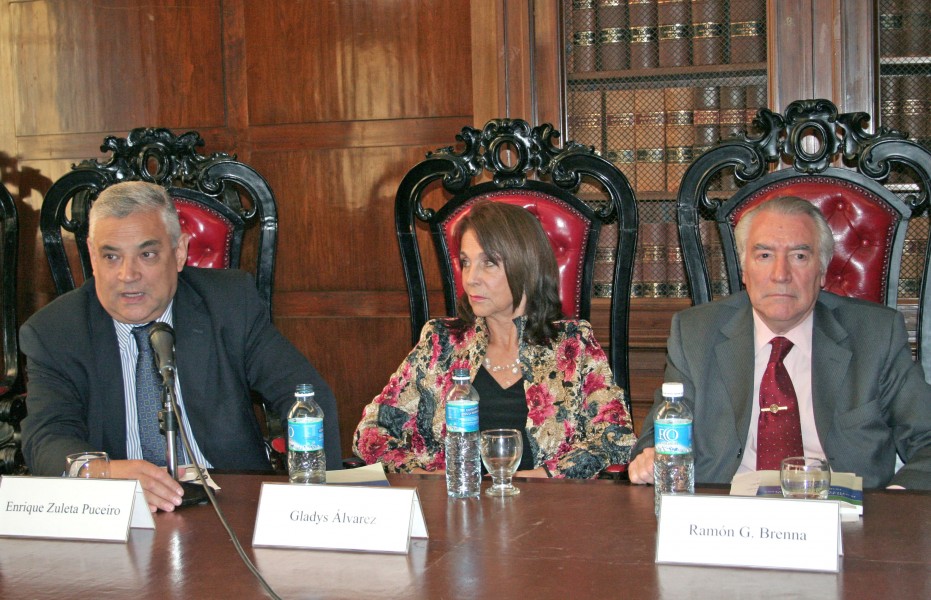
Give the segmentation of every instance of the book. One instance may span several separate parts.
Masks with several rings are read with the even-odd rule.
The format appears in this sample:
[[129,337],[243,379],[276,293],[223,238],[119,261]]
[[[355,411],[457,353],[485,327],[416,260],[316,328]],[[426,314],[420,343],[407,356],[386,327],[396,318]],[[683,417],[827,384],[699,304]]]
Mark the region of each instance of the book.
[[691,56],[692,50],[691,43],[691,0],[658,0],[657,20],[658,54],[659,67],[687,66],[691,64]]
[[666,190],[670,192],[676,192],[683,176],[693,159],[693,147],[695,140],[694,119],[694,88],[688,87],[681,88],[666,88],[664,96],[666,125],[665,132]]
[[725,3],[718,0],[693,0],[691,13],[692,21],[692,65],[715,65],[724,63],[725,33]]
[[630,69],[646,69],[658,67],[657,20],[657,0],[628,0],[628,9],[630,48]]
[[[862,478],[852,473],[836,472],[831,472],[831,484],[828,499],[839,502],[841,506],[841,520],[855,520],[863,515],[863,493]],[[779,471],[773,470],[747,472],[735,475],[732,480],[730,494],[740,496],[782,497]]]
[[754,63],[766,61],[766,0],[731,0],[729,17],[730,51],[730,63]]
[[597,19],[599,30],[599,46],[600,70],[606,71],[627,69],[629,64],[629,31],[627,27],[627,5],[625,0],[598,0],[597,7]]
[[635,89],[635,135],[636,151],[637,191],[666,191],[665,144],[665,128],[664,89]]
[[605,154],[607,159],[616,165],[627,178],[633,189],[637,189],[635,158],[636,149],[634,92],[630,90],[607,90],[605,94],[605,119],[606,141]]
[[569,96],[570,111],[568,139],[586,146],[592,146],[600,155],[602,151],[602,91],[570,91]]

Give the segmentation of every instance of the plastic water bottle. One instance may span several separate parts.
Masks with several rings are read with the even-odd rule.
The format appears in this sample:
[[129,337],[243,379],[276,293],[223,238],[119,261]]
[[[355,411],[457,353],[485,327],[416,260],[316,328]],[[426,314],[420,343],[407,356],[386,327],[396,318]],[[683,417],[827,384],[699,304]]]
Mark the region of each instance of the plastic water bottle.
[[456,368],[453,372],[453,386],[446,395],[445,407],[446,425],[446,477],[448,496],[459,498],[478,497],[480,493],[481,476],[480,440],[478,410],[478,394],[471,386],[469,368]]
[[654,445],[655,449],[654,474],[655,513],[659,518],[660,510],[660,497],[664,494],[694,494],[694,459],[692,445],[692,413],[682,400],[684,393],[683,383],[663,383],[662,388],[664,403],[654,416]]
[[288,465],[290,482],[302,484],[322,484],[326,482],[326,460],[324,446],[324,430],[323,425],[324,413],[314,399],[314,390],[312,384],[298,384],[295,391],[295,400],[288,414]]

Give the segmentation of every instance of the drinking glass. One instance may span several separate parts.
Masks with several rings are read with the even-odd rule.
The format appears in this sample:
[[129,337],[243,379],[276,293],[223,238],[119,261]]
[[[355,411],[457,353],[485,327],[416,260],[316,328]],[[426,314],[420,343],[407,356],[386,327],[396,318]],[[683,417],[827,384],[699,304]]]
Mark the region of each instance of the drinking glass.
[[67,476],[71,477],[88,478],[110,478],[110,465],[109,458],[106,452],[85,452],[81,453],[71,454],[66,457],[67,465],[66,470]]
[[511,483],[512,478],[519,464],[523,450],[522,436],[518,430],[510,429],[495,429],[481,432],[481,457],[484,465],[492,479],[492,486],[485,491],[486,495],[499,497],[519,494],[520,490]]
[[808,499],[827,499],[829,491],[831,477],[829,464],[827,460],[819,458],[803,457],[791,457],[783,460],[781,464],[780,478],[782,493],[785,498]]

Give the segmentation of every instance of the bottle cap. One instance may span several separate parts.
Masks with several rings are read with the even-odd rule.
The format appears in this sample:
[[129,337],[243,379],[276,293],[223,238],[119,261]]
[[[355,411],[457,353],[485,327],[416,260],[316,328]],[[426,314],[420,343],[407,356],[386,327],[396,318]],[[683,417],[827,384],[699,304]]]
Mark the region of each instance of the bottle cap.
[[297,384],[295,390],[295,395],[314,395],[314,389],[312,384],[306,383],[304,384]]
[[466,379],[470,378],[470,372],[469,368],[461,367],[453,369],[453,379]]
[[684,387],[682,383],[678,382],[668,382],[662,384],[662,395],[665,397],[682,397],[684,394]]

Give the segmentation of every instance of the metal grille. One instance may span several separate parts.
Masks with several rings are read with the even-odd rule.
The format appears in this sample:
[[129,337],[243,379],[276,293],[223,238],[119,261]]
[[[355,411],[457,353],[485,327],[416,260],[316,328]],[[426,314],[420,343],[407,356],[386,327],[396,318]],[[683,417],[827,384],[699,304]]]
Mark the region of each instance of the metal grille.
[[[931,52],[931,4],[926,0],[879,0],[879,104],[880,112],[879,125],[904,132],[912,140],[931,150]],[[925,260],[928,235],[928,218],[926,210],[923,215],[912,220],[907,231],[903,257],[899,293],[899,298],[917,298]],[[919,191],[915,175],[908,170],[900,168],[890,174],[888,186],[904,197]]]
[[[759,108],[767,106],[766,41],[766,0],[576,0],[564,2],[565,46],[567,59],[568,139],[588,145],[616,164],[631,182],[640,205],[640,229],[632,295],[643,297],[688,297],[676,226],[675,198],[681,178],[694,158],[723,138],[752,128],[752,120]],[[595,282],[610,280],[613,259],[610,231],[603,233]],[[733,176],[724,172],[712,186],[724,194],[737,188]],[[605,296],[603,284],[595,293]]]

